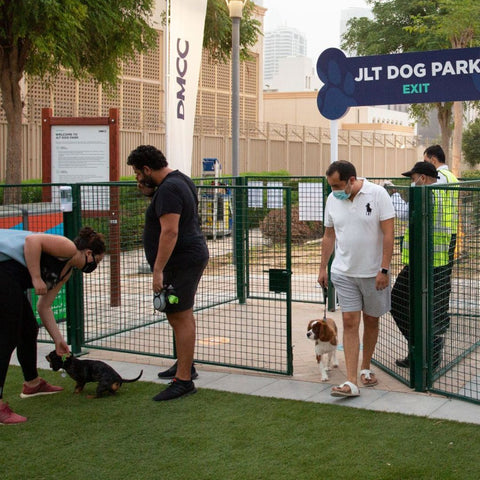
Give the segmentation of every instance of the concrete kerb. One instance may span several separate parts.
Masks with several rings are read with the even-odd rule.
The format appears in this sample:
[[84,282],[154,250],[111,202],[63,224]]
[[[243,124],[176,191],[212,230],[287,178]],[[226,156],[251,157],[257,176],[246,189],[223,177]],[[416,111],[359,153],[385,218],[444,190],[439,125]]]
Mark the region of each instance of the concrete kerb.
[[[199,378],[195,381],[196,387],[243,394],[288,399],[378,411],[390,412],[469,423],[480,424],[480,406],[436,395],[415,392],[402,385],[396,389],[394,383],[389,383],[387,388],[383,386],[382,378],[392,378],[378,369],[379,386],[372,388],[361,388],[361,396],[353,398],[335,398],[330,395],[331,386],[336,382],[307,381],[296,376],[284,377],[279,375],[259,374],[209,365],[198,364]],[[168,359],[150,358],[128,354],[121,354],[122,358],[114,359],[120,355],[110,351],[93,350],[87,353],[86,358],[105,360],[125,378],[131,378],[137,375],[142,368],[144,372],[141,380],[165,385],[168,381],[158,379],[157,372],[172,363]],[[53,348],[50,344],[39,344],[38,353],[38,366],[45,369],[49,368],[44,356]],[[341,364],[337,373],[342,376],[342,368]],[[18,364],[16,357],[12,359],[12,364]],[[338,356],[343,360],[343,354]]]

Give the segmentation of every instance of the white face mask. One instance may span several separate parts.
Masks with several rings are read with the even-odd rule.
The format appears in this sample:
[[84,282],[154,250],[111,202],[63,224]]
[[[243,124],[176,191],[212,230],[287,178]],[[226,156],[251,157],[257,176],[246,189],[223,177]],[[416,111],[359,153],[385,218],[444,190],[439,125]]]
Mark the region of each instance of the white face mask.
[[419,177],[416,182],[414,181],[411,182],[411,187],[419,186],[417,184],[417,183],[420,179],[422,177]]

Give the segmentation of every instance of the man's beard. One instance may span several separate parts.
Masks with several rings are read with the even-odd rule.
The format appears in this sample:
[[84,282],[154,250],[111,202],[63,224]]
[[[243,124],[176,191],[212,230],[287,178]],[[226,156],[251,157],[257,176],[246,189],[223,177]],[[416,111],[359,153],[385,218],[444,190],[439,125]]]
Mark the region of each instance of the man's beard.
[[155,184],[153,179],[152,176],[146,176],[138,183],[140,183],[146,187],[149,188],[156,188],[157,185]]

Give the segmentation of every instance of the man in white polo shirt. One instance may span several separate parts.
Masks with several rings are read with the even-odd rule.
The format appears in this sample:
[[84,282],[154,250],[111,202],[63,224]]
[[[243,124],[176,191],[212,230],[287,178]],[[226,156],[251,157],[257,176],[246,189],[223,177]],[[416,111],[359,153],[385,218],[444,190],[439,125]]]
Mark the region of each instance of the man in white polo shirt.
[[337,293],[342,313],[344,335],[343,340],[347,377],[347,381],[336,387],[332,387],[331,395],[341,397],[359,396],[358,379],[357,381],[360,343],[359,329],[362,312],[364,325],[363,346],[360,379],[363,386],[371,387],[379,383],[370,368],[371,359],[377,342],[379,327],[379,317],[390,310],[390,281],[389,270],[393,249],[395,212],[389,196],[384,188],[357,177],[354,165],[347,161],[336,161],[331,164],[326,172],[327,180],[332,189],[326,203],[324,219],[325,230],[322,242],[322,256],[318,279],[319,284],[326,287],[328,283],[327,267],[330,258],[335,249],[335,255],[331,268],[331,279]]

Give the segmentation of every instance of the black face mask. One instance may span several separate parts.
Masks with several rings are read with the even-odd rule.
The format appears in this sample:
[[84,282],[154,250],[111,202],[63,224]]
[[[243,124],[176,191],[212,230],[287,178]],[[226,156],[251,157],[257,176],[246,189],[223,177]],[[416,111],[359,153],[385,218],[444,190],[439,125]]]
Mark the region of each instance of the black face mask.
[[86,254],[85,257],[85,264],[81,270],[84,273],[90,273],[94,271],[97,267],[97,263],[93,254],[92,255],[92,262],[88,262],[88,258]]

